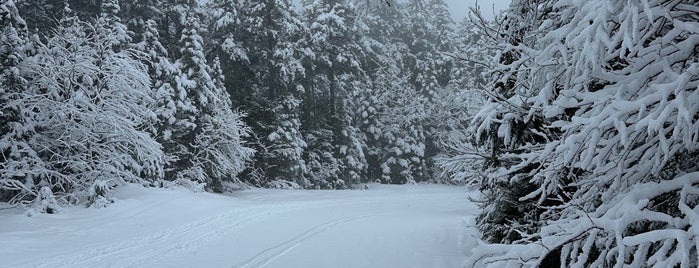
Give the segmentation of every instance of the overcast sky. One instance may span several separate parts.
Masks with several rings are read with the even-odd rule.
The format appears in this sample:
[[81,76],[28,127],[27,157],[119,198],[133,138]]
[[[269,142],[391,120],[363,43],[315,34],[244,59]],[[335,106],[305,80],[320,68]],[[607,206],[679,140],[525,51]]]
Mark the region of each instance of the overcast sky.
[[[474,6],[476,0],[443,0],[450,6],[450,11],[455,22],[459,22],[467,15],[469,11],[469,7]],[[509,0],[478,0],[478,4],[481,8],[482,12],[486,18],[490,19],[494,18],[493,11],[498,12],[508,7],[511,1]]]
[[[463,18],[467,16],[470,7],[475,6],[476,0],[444,0],[447,5],[449,5],[450,11],[454,22],[459,23]],[[483,15],[488,19],[493,19],[495,10],[495,14],[502,10],[507,8],[512,0],[478,0],[478,4],[481,8]],[[302,8],[302,0],[291,0],[298,9]],[[396,0],[399,1],[406,1],[404,0]],[[202,1],[208,1],[206,0],[199,0]]]

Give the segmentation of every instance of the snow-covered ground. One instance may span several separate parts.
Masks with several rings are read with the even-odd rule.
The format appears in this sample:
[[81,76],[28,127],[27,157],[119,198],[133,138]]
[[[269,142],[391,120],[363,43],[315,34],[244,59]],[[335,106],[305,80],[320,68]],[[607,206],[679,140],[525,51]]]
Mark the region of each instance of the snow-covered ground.
[[0,266],[5,267],[310,267],[461,267],[465,253],[475,244],[475,231],[470,226],[477,207],[466,200],[467,192],[463,187],[432,185],[412,185],[398,186],[370,185],[370,190],[336,191],[248,190],[228,195],[218,195],[207,193],[193,193],[183,189],[149,189],[134,185],[128,185],[119,190],[118,202],[104,209],[67,208],[59,214],[28,217],[11,210],[0,210]]

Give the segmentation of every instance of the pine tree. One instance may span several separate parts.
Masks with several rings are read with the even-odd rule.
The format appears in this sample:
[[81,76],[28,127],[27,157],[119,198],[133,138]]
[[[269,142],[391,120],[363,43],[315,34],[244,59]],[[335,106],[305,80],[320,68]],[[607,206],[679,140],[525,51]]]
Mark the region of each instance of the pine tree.
[[[252,93],[274,100],[288,93],[297,91],[297,81],[303,74],[304,70],[300,60],[300,49],[296,43],[306,29],[288,0],[268,0],[256,2],[246,1],[241,8],[240,16],[243,25],[246,25],[238,35],[242,46],[246,49],[248,61],[243,60],[242,64],[253,76],[245,79],[255,79],[251,81],[240,81],[239,87],[250,88],[252,83],[257,86],[257,90]],[[234,58],[239,55],[238,51],[227,51]]]
[[[303,54],[298,42],[307,30],[288,0],[268,0],[264,1],[215,2],[213,14],[221,14],[213,20],[215,28],[223,30],[222,36],[214,38],[221,44],[216,44],[212,51],[224,61],[225,84],[233,100],[233,104],[249,114],[245,119],[255,134],[253,142],[254,149],[258,152],[252,172],[246,175],[246,181],[258,185],[266,185],[267,181],[281,178],[293,181],[302,180],[302,176],[297,178],[275,175],[295,170],[298,162],[294,154],[277,155],[269,149],[277,145],[269,137],[276,131],[289,128],[280,124],[290,118],[299,118],[299,114],[287,114],[290,112],[299,113],[299,109],[286,102],[296,103],[303,89],[301,82],[304,72],[301,58]],[[266,163],[267,159],[278,159],[278,164]],[[289,156],[293,158],[284,161],[277,158]],[[279,163],[287,163],[292,166],[280,166]],[[262,171],[266,172],[270,176],[262,175]]]
[[[699,80],[697,57],[697,12],[686,9],[697,5],[696,1],[625,3],[548,1],[525,12],[511,11],[511,15],[533,13],[538,15],[531,18],[547,28],[522,29],[518,36],[536,38],[536,43],[520,42],[517,48],[524,52],[509,65],[526,62],[527,68],[518,69],[520,75],[508,81],[513,95],[520,94],[520,103],[510,101],[511,109],[519,109],[530,118],[539,118],[542,128],[526,125],[524,130],[545,139],[546,144],[515,153],[519,161],[514,162],[509,170],[522,170],[528,166],[536,166],[526,172],[531,188],[518,200],[541,205],[534,218],[523,218],[530,223],[550,216],[548,223],[531,234],[524,234],[518,253],[505,253],[515,246],[495,245],[473,257],[473,265],[497,262],[508,262],[514,265],[545,265],[598,267],[617,266],[697,266],[697,237],[694,232],[697,203],[695,186],[699,180],[698,154],[699,112],[697,87]],[[500,126],[500,135],[506,141],[515,135]],[[504,117],[503,124],[517,121]],[[524,76],[531,84],[521,83]],[[554,206],[546,206],[551,200],[555,200]],[[496,200],[500,205],[508,200]],[[662,15],[653,10],[663,10]]]
[[212,103],[203,109],[203,114],[197,115],[203,118],[197,121],[201,122],[194,145],[196,151],[194,162],[202,166],[206,174],[207,189],[214,192],[221,192],[233,189],[240,181],[237,177],[247,166],[247,162],[251,159],[254,153],[253,149],[245,147],[243,139],[248,137],[249,128],[242,121],[243,115],[232,110],[230,97],[223,84],[223,77],[218,58],[216,58],[212,67],[209,71],[213,80],[213,96]]
[[22,100],[26,93],[28,82],[21,74],[21,64],[28,55],[30,49],[28,33],[26,22],[22,19],[14,2],[10,0],[0,4],[0,69],[0,134],[0,180],[0,200],[14,204],[30,200],[38,197],[37,189],[34,185],[34,177],[38,177],[47,172],[41,160],[32,146],[29,139],[34,132],[34,127],[26,124],[22,112]]
[[275,119],[271,125],[274,128],[266,138],[269,143],[269,151],[268,158],[264,160],[269,168],[266,174],[268,179],[267,186],[275,188],[286,187],[289,185],[293,188],[306,187],[310,184],[304,177],[306,170],[305,162],[302,157],[304,150],[307,145],[301,133],[301,123],[298,117],[298,112],[300,101],[290,95],[282,98],[277,102],[272,111]]
[[484,147],[486,158],[477,164],[485,169],[484,178],[480,178],[480,186],[484,200],[481,213],[477,219],[478,225],[488,242],[511,243],[522,238],[521,234],[536,232],[542,223],[538,200],[520,200],[537,187],[531,180],[533,171],[537,170],[539,163],[521,161],[522,155],[539,153],[540,147],[556,134],[545,126],[543,117],[539,111],[530,109],[529,105],[522,102],[536,93],[531,84],[521,87],[529,90],[516,88],[522,83],[530,83],[527,70],[533,63],[527,60],[531,56],[523,46],[534,46],[538,40],[536,36],[528,35],[528,31],[534,31],[541,22],[541,18],[551,11],[552,1],[530,2],[514,2],[510,7],[518,12],[508,13],[505,23],[506,31],[501,38],[506,42],[499,53],[499,64],[491,81],[487,86],[489,97],[484,106],[475,116],[473,132],[476,136],[478,145]]
[[412,183],[425,180],[425,172],[424,157],[425,147],[424,143],[425,135],[421,123],[424,117],[424,99],[409,86],[407,80],[398,80],[390,79],[395,76],[380,77],[374,83],[375,91],[379,92],[378,99],[382,115],[378,119],[380,129],[378,135],[378,148],[373,152],[377,154],[382,182],[395,184]]
[[[324,166],[330,167],[318,182],[325,187],[342,188],[347,187],[349,182],[358,183],[366,167],[360,140],[359,133],[355,128],[351,113],[354,103],[351,99],[352,91],[357,91],[365,76],[361,69],[362,48],[357,41],[361,39],[355,11],[340,1],[317,1],[307,2],[305,17],[307,17],[310,32],[307,42],[312,53],[306,60],[304,115],[304,130],[307,134],[308,147],[306,158],[311,172]],[[313,174],[309,174],[309,178],[314,178]]]
[[[154,25],[147,26],[148,22],[151,21],[159,26],[165,26],[165,21],[166,11],[165,0],[142,0],[138,1],[120,1],[120,16],[123,22],[127,25],[129,30],[133,31],[138,36],[144,34],[148,27],[152,27]],[[165,27],[159,27],[159,31],[166,29]]]
[[33,33],[37,31],[41,34],[47,34],[57,26],[57,22],[62,18],[64,9],[64,1],[50,0],[36,0],[34,1],[13,1],[21,16],[26,21],[26,25],[29,26],[27,30]]
[[405,4],[406,13],[409,14],[407,18],[408,31],[404,36],[404,40],[409,50],[405,60],[408,80],[411,85],[425,100],[424,105],[426,116],[421,120],[419,128],[423,129],[425,138],[419,142],[425,144],[424,162],[426,167],[425,176],[431,178],[437,173],[434,164],[434,159],[442,150],[439,142],[441,131],[438,124],[443,118],[431,118],[437,115],[436,107],[440,105],[435,97],[445,94],[451,81],[451,76],[455,63],[455,59],[452,53],[455,51],[453,24],[446,5],[442,0],[412,0]]
[[[222,59],[222,63],[234,64],[238,61],[249,61],[245,47],[243,30],[245,26],[243,23],[242,13],[243,3],[238,0],[215,0],[209,2],[209,8],[211,12],[212,21],[210,27],[212,29],[210,37],[214,46],[212,49],[213,54]],[[227,68],[235,69],[235,66],[228,66]]]
[[120,15],[120,11],[119,0],[103,0],[101,3],[101,12],[97,22],[98,27],[106,28],[106,31],[101,31],[97,34],[107,33],[107,35],[98,37],[109,40],[108,42],[111,46],[111,50],[117,52],[125,48],[131,41],[131,37],[126,25],[123,24]]
[[380,181],[381,176],[381,172],[379,164],[380,140],[383,127],[380,117],[383,107],[381,106],[380,95],[381,90],[377,90],[371,81],[369,84],[360,85],[357,90],[352,92],[352,98],[354,101],[353,110],[349,114],[353,115],[356,121],[357,129],[364,152],[364,157],[367,162],[366,171],[366,175],[361,182],[373,181]]
[[[400,94],[407,94],[414,97],[415,89],[408,82],[409,76],[404,55],[409,54],[409,47],[403,41],[403,36],[408,30],[404,28],[407,17],[406,11],[397,5],[387,6],[384,2],[377,5],[370,4],[365,6],[367,12],[361,19],[361,24],[365,25],[361,49],[365,52],[362,66],[368,77],[368,82],[360,92],[355,115],[360,119],[359,128],[365,138],[368,179],[374,181],[381,181],[387,183],[401,183],[423,179],[422,157],[413,161],[413,150],[408,148],[419,148],[424,138],[421,126],[413,129],[413,123],[402,124],[409,121],[400,117],[406,115],[407,110],[402,111],[396,106],[398,100],[406,96]],[[406,97],[405,99],[415,100],[415,98]],[[410,137],[406,141],[401,137]],[[406,148],[406,155],[402,154]],[[414,134],[421,137],[410,136]],[[417,166],[412,165],[419,162]]]
[[432,127],[431,136],[440,150],[439,154],[435,156],[438,172],[433,179],[438,182],[461,183],[472,185],[477,184],[483,175],[482,146],[474,144],[475,139],[468,129],[470,122],[483,105],[486,97],[482,90],[486,85],[486,78],[491,74],[487,73],[495,67],[495,54],[496,40],[487,35],[483,26],[490,27],[492,22],[483,21],[481,27],[469,18],[464,18],[457,28],[457,38],[454,42],[455,49],[453,65],[450,72],[452,78],[446,88],[435,96],[429,118]]
[[[164,0],[158,4],[159,10],[163,13],[158,19],[159,33],[161,42],[166,48],[170,56],[174,59],[180,58],[181,46],[181,39],[186,28],[186,24],[190,17],[196,17],[200,24],[206,23],[207,13],[207,8],[195,0]],[[201,27],[198,31],[199,36],[205,34],[206,27]],[[203,46],[206,44],[200,44]]]
[[141,42],[133,45],[134,50],[138,51],[142,62],[147,66],[151,84],[151,93],[156,101],[151,109],[156,115],[151,121],[148,129],[152,136],[163,146],[165,180],[175,180],[178,173],[186,168],[186,158],[188,145],[191,141],[184,138],[195,128],[194,117],[197,111],[186,89],[177,82],[182,75],[179,65],[170,60],[168,51],[161,43],[156,22],[152,20],[145,21]]
[[408,26],[406,30],[405,43],[408,47],[409,53],[405,55],[406,66],[405,67],[409,77],[409,81],[416,91],[430,98],[435,95],[439,88],[436,71],[437,71],[436,61],[439,56],[436,47],[436,37],[432,35],[437,33],[437,29],[432,23],[429,7],[432,6],[425,0],[411,0],[406,3],[405,8],[408,15],[405,22]]
[[368,165],[365,152],[366,148],[365,137],[359,129],[359,123],[354,111],[359,105],[356,101],[355,97],[361,92],[362,87],[366,86],[366,82],[356,79],[358,78],[351,75],[349,81],[342,81],[344,90],[341,97],[341,101],[338,105],[337,112],[337,116],[335,120],[335,131],[336,141],[335,150],[340,163],[341,163],[340,176],[343,180],[338,182],[344,184],[345,188],[349,184],[356,184],[366,180]]
[[237,182],[236,176],[244,168],[245,163],[252,154],[251,150],[242,146],[242,138],[247,135],[247,129],[240,120],[240,115],[232,111],[230,98],[223,86],[220,68],[216,59],[215,69],[209,66],[203,52],[203,41],[198,32],[202,29],[197,16],[193,14],[189,14],[180,40],[182,57],[177,62],[181,69],[181,75],[177,81],[178,85],[191,101],[197,112],[193,116],[193,123],[196,127],[178,138],[180,146],[185,149],[177,164],[186,168],[176,175],[179,180],[184,179],[204,183],[209,190],[219,192],[225,190],[224,182]]

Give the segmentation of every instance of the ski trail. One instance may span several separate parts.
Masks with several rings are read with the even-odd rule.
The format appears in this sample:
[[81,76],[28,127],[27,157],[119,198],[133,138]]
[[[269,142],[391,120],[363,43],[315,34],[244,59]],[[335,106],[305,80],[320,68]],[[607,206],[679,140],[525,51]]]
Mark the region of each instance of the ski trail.
[[100,211],[74,210],[73,214],[43,215],[39,218],[11,217],[6,221],[0,221],[0,241],[22,245],[18,247],[0,249],[0,267],[67,267],[221,267],[254,268],[289,267],[347,267],[357,268],[390,267],[418,268],[427,267],[458,267],[464,251],[463,247],[472,247],[473,241],[458,239],[472,233],[471,229],[460,231],[465,226],[461,218],[476,208],[464,209],[462,190],[454,187],[417,185],[413,186],[378,186],[372,191],[283,191],[261,190],[229,197],[135,188],[127,196],[132,198],[110,209]]
[[261,268],[271,263],[280,257],[291,251],[295,248],[301,245],[301,243],[298,243],[293,246],[288,248],[281,253],[274,257],[270,259],[260,266],[260,268]]
[[[235,208],[210,217],[197,220],[186,225],[167,229],[149,236],[133,238],[96,247],[85,247],[72,253],[32,261],[28,263],[17,264],[21,267],[37,267],[42,268],[65,267],[93,267],[100,266],[107,259],[121,259],[122,267],[140,267],[148,263],[155,263],[168,257],[182,252],[195,249],[200,245],[218,238],[225,234],[233,234],[240,228],[255,222],[263,221],[275,215],[301,209],[306,209],[352,205],[367,205],[373,203],[372,201],[358,200],[342,200],[331,202],[295,202],[288,204],[277,204],[261,205],[245,208]],[[324,228],[323,223],[316,228]]]
[[299,208],[299,205],[267,205],[241,209],[233,209],[212,217],[205,218],[186,225],[165,230],[150,236],[111,243],[97,248],[85,248],[73,254],[57,256],[20,265],[28,267],[98,267],[107,257],[121,257],[138,256],[123,265],[127,267],[143,266],[145,260],[152,262],[169,254],[174,254],[185,249],[190,248],[206,240],[215,238],[217,234],[226,230],[230,232],[236,230],[236,228],[256,221],[263,220],[270,215],[284,212]]
[[336,219],[317,225],[294,237],[288,240],[262,251],[243,263],[238,265],[232,266],[236,268],[261,268],[265,266],[299,246],[305,241],[320,233],[337,225],[364,218],[370,217],[373,215],[363,215],[359,216],[352,216]]

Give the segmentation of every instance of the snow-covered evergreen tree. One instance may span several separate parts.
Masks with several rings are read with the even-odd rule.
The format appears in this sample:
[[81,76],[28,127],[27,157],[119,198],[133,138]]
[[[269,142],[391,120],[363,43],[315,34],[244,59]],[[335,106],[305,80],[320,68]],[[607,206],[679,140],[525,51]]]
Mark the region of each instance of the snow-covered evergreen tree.
[[425,0],[410,0],[405,5],[406,13],[409,14],[405,23],[407,25],[403,37],[409,50],[408,54],[404,55],[410,84],[422,95],[430,97],[434,96],[439,89],[439,84],[437,80],[437,67],[436,62],[441,56],[436,48],[437,42],[436,38],[437,30],[431,19],[430,9],[431,5]]
[[[214,0],[209,2],[209,8],[211,11],[211,33],[210,37],[214,46],[212,49],[214,54],[221,59],[223,63],[227,63],[234,64],[238,61],[248,61],[244,40],[244,27],[242,13],[243,3],[238,0]],[[230,69],[236,69],[236,66],[229,66]]]
[[[303,75],[304,69],[300,59],[301,48],[298,47],[298,40],[306,30],[304,25],[288,0],[266,0],[264,1],[246,1],[241,8],[241,17],[243,28],[239,35],[243,46],[247,51],[248,62],[244,60],[241,64],[254,74],[250,77],[258,88],[254,94],[259,94],[273,100],[292,92],[297,92],[298,81]],[[242,81],[240,87],[250,87],[250,83]],[[238,56],[239,51],[228,51],[233,56]]]
[[195,127],[179,137],[180,145],[185,149],[177,165],[183,165],[184,169],[177,175],[177,179],[184,179],[204,183],[209,190],[220,192],[224,190],[226,182],[236,182],[238,173],[245,167],[245,163],[251,156],[253,151],[242,145],[242,138],[247,135],[247,129],[240,120],[241,115],[232,111],[230,98],[223,84],[220,67],[217,59],[213,68],[209,66],[203,52],[203,41],[198,32],[202,29],[197,15],[190,14],[187,18],[180,42],[182,56],[177,62],[181,69],[181,76],[176,80],[179,90],[189,97],[197,111],[193,116],[193,123]]
[[[536,217],[521,219],[529,223],[542,219],[551,219],[531,234],[522,233],[521,246],[485,245],[472,256],[472,266],[498,262],[529,265],[555,265],[563,267],[651,266],[668,267],[698,265],[696,219],[699,146],[699,63],[697,59],[699,41],[697,1],[651,2],[545,1],[536,6],[514,1],[512,8],[527,7],[527,11],[511,10],[509,16],[532,14],[529,29],[509,29],[520,41],[509,46],[521,52],[509,62],[509,66],[519,66],[517,75],[501,81],[508,84],[513,98],[499,100],[501,106],[509,106],[523,116],[497,117],[491,104],[481,111],[481,133],[498,125],[498,136],[505,145],[516,141],[518,127],[539,137],[525,141],[526,147],[511,154],[517,158],[503,174],[523,173],[529,185],[526,195],[517,196],[520,202],[538,205]],[[522,42],[523,38],[535,38],[537,42]],[[501,204],[513,200],[501,199],[494,202]],[[521,127],[517,122],[528,123]]]
[[313,166],[328,166],[332,172],[325,174],[320,182],[324,185],[332,185],[336,188],[347,187],[349,182],[358,182],[365,169],[363,150],[357,148],[360,134],[355,128],[351,113],[354,107],[354,101],[348,98],[364,83],[365,75],[361,69],[362,48],[359,44],[360,36],[360,26],[354,10],[340,1],[331,1],[319,0],[307,2],[305,9],[310,32],[307,42],[311,54],[306,59],[306,72],[304,112],[304,128],[309,134],[307,154],[309,171],[313,171]]
[[[194,0],[164,0],[159,3],[155,3],[163,13],[157,20],[161,42],[166,48],[172,58],[176,59],[180,58],[181,44],[181,38],[186,27],[187,20],[192,17],[197,17],[200,23],[206,23],[207,15],[207,7],[198,1]],[[198,30],[198,35],[203,35],[206,28],[203,27]]]
[[[406,129],[401,122],[408,122],[400,116],[406,116],[395,104],[402,98],[401,94],[409,94],[413,96],[408,82],[409,77],[405,67],[404,56],[409,54],[409,48],[403,41],[403,36],[408,30],[404,28],[406,19],[405,11],[397,5],[389,6],[384,3],[377,5],[364,3],[363,8],[365,13],[360,16],[358,25],[362,26],[362,68],[368,78],[356,93],[353,110],[366,147],[364,151],[368,163],[367,174],[368,180],[389,183],[396,183],[414,181],[414,177],[404,177],[412,168],[410,159],[396,158],[397,154],[402,154],[402,150],[413,146],[399,140],[412,134],[402,131]],[[402,100],[416,100],[408,97]]]
[[442,118],[436,117],[440,111],[436,110],[445,99],[436,99],[437,95],[444,96],[450,88],[451,76],[456,60],[453,54],[456,47],[454,43],[455,37],[451,18],[446,4],[441,0],[410,0],[405,5],[406,13],[408,14],[406,23],[408,28],[406,33],[403,37],[410,53],[405,55],[405,67],[409,83],[425,100],[423,105],[427,114],[419,123],[425,134],[425,139],[419,142],[425,145],[423,160],[426,166],[425,176],[431,178],[437,173],[434,164],[434,157],[442,151],[439,141],[443,130],[439,124]]
[[120,1],[120,16],[124,24],[127,24],[129,30],[135,32],[137,36],[143,35],[147,27],[152,27],[153,25],[148,26],[148,21],[153,21],[155,25],[159,26],[158,31],[166,29],[164,26],[166,13],[166,8],[165,6],[166,0],[142,0],[138,1]]
[[191,141],[187,134],[193,131],[196,125],[194,117],[197,112],[192,100],[186,89],[178,81],[182,75],[179,65],[172,62],[168,56],[168,52],[160,41],[159,32],[156,21],[148,20],[144,25],[141,41],[133,45],[134,50],[138,51],[141,60],[148,68],[152,93],[156,101],[150,109],[156,114],[151,123],[149,131],[163,147],[164,159],[165,180],[175,180],[178,173],[186,168],[186,160],[188,153],[188,146]]
[[476,115],[471,124],[472,133],[476,136],[477,154],[485,157],[477,165],[485,169],[484,177],[478,178],[483,196],[482,211],[477,220],[479,228],[484,233],[484,239],[490,242],[503,242],[510,243],[522,238],[522,233],[534,233],[542,223],[540,215],[543,211],[538,208],[536,199],[519,200],[538,186],[531,180],[533,171],[537,170],[538,163],[522,162],[522,155],[537,154],[542,146],[556,135],[552,129],[546,128],[541,113],[522,102],[534,94],[537,89],[532,83],[528,71],[532,65],[530,51],[525,47],[537,45],[540,37],[536,35],[541,19],[551,13],[552,1],[531,2],[527,1],[514,1],[510,8],[517,11],[508,13],[504,23],[505,32],[501,33],[503,42],[498,49],[498,63],[486,88],[489,97],[484,106]]
[[34,183],[33,177],[37,177],[47,172],[41,160],[34,149],[29,143],[29,138],[34,132],[34,127],[26,124],[22,112],[22,100],[26,93],[28,83],[21,73],[20,63],[24,61],[30,48],[27,25],[20,15],[14,1],[5,1],[0,6],[0,69],[0,175],[0,200],[9,202],[13,204],[30,200],[38,197],[38,190]]
[[103,0],[101,3],[101,12],[97,22],[99,26],[107,29],[107,31],[101,31],[97,34],[105,33],[107,35],[99,37],[102,38],[107,39],[111,46],[111,49],[117,52],[126,47],[127,44],[131,43],[131,37],[125,24],[122,23],[120,16],[120,11],[119,0]]
[[425,147],[425,134],[421,123],[425,115],[425,99],[408,85],[407,80],[399,81],[393,80],[391,74],[377,79],[374,83],[375,91],[379,92],[378,98],[382,114],[378,119],[380,128],[378,138],[378,147],[374,152],[378,157],[378,164],[381,174],[381,182],[394,184],[413,183],[426,180],[424,157]]
[[483,106],[486,96],[482,89],[487,85],[486,77],[490,76],[490,71],[496,66],[495,57],[496,39],[486,34],[493,22],[472,20],[471,18],[465,18],[458,26],[456,34],[458,38],[452,41],[455,47],[453,65],[450,71],[451,78],[447,87],[435,96],[431,106],[429,119],[432,130],[431,137],[440,150],[436,157],[439,172],[433,176],[433,180],[441,182],[473,184],[477,184],[483,173],[482,156],[484,154],[482,146],[478,146],[474,143],[475,139],[468,127],[473,117]]
[[301,123],[298,117],[300,101],[290,95],[280,99],[271,111],[274,115],[273,128],[271,132],[266,138],[269,144],[269,152],[264,160],[268,168],[265,173],[268,179],[267,186],[274,188],[285,187],[289,181],[293,188],[306,187],[310,184],[304,176],[306,172],[306,164],[302,157],[304,150],[307,146],[306,142],[301,133]]
[[380,118],[383,108],[380,99],[380,91],[373,87],[373,83],[366,85],[360,85],[356,91],[353,91],[351,96],[354,101],[353,110],[350,114],[354,116],[359,134],[361,145],[362,143],[365,158],[367,162],[366,178],[361,179],[363,182],[380,180],[381,176],[381,172],[379,168],[379,161],[380,141],[383,125]]
[[209,71],[213,80],[213,98],[210,104],[202,109],[203,114],[197,115],[201,117],[194,145],[196,151],[193,161],[202,167],[206,174],[207,189],[216,192],[221,192],[233,189],[240,181],[237,176],[247,165],[254,153],[253,149],[245,147],[243,138],[248,137],[249,128],[242,121],[243,114],[233,111],[230,97],[223,83],[224,77],[217,57]]
[[28,88],[21,101],[24,126],[34,127],[35,132],[29,139],[29,145],[34,149],[48,171],[40,176],[32,177],[34,187],[49,187],[62,204],[85,202],[94,205],[101,206],[109,202],[112,188],[126,181],[138,182],[156,179],[162,176],[162,152],[159,144],[140,128],[145,120],[151,117],[149,106],[151,102],[149,82],[144,66],[125,51],[114,52],[110,40],[98,38],[105,35],[99,31],[110,31],[99,24],[93,27],[74,18],[69,18],[61,21],[57,34],[37,48],[37,55],[28,58],[22,65],[28,76]]
[[355,76],[343,85],[345,89],[343,93],[342,101],[338,106],[338,112],[335,120],[336,146],[337,157],[342,166],[340,170],[340,177],[344,185],[359,183],[367,179],[367,173],[368,165],[365,152],[367,147],[365,137],[359,128],[359,121],[354,112],[359,105],[356,101],[355,97],[362,91],[361,88],[367,85],[367,81],[355,81]]
[[[300,180],[303,176],[296,177],[271,175],[276,173],[295,172],[298,161],[293,154],[279,154],[269,150],[277,144],[267,137],[278,131],[290,127],[277,124],[287,122],[287,118],[300,118],[298,106],[291,108],[286,102],[296,103],[303,90],[301,83],[304,73],[304,69],[301,59],[303,55],[302,49],[299,45],[301,37],[308,31],[288,0],[268,0],[264,1],[216,1],[212,4],[213,24],[213,28],[222,31],[213,35],[216,43],[212,51],[223,60],[225,82],[234,105],[249,114],[245,119],[255,134],[252,145],[258,153],[252,170],[246,177],[247,182],[258,185],[266,185],[267,181],[281,178],[293,181]],[[276,159],[277,163],[265,163],[269,159]],[[292,158],[285,160],[281,160],[276,158],[288,156]],[[291,166],[279,166],[280,163],[287,163]],[[268,169],[271,165],[275,166],[273,171]],[[284,98],[293,98],[288,101]]]

